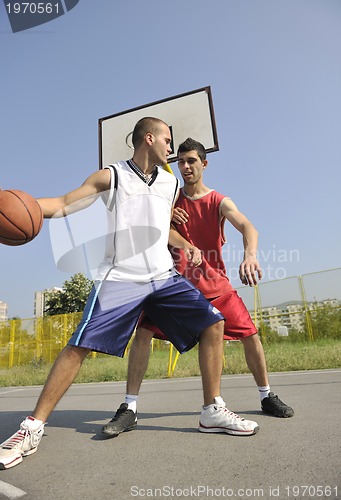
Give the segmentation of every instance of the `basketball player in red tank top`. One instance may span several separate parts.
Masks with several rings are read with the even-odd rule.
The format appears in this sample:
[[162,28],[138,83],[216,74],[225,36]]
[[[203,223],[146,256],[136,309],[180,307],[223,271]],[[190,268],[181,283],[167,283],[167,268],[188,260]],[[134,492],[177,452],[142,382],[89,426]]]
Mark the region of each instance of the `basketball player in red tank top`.
[[[243,344],[246,361],[258,387],[262,410],[266,413],[279,417],[292,417],[294,413],[293,409],[281,401],[270,389],[265,357],[263,347],[255,327],[245,305],[231,285],[226,273],[222,252],[222,248],[225,242],[224,225],[227,220],[243,235],[244,258],[239,268],[240,281],[245,285],[254,286],[263,275],[257,258],[258,232],[244,214],[240,212],[234,202],[229,198],[206,186],[203,181],[203,173],[208,164],[205,148],[201,143],[189,138],[178,147],[178,165],[184,184],[176,204],[173,221],[177,231],[188,241],[202,250],[202,264],[197,267],[190,265],[186,259],[183,251],[176,249],[172,251],[177,270],[194,284],[226,318],[224,336],[224,340],[240,340]],[[150,341],[152,337],[165,338],[161,331],[155,326],[149,318],[144,317],[141,321],[130,351],[126,396],[127,412],[136,412],[136,406],[139,389],[148,364]],[[119,415],[102,429],[110,435],[111,431],[120,426],[121,415]]]

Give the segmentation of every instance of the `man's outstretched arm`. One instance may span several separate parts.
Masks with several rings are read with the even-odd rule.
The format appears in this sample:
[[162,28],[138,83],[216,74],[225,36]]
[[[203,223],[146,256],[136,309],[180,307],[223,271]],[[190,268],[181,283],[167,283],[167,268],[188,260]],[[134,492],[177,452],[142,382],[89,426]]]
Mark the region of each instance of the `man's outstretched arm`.
[[220,209],[222,214],[243,236],[244,258],[239,268],[239,273],[242,283],[252,286],[257,285],[258,281],[262,278],[262,270],[257,259],[258,239],[258,232],[254,226],[241,211],[240,212],[234,202],[228,198],[224,198],[221,203]]

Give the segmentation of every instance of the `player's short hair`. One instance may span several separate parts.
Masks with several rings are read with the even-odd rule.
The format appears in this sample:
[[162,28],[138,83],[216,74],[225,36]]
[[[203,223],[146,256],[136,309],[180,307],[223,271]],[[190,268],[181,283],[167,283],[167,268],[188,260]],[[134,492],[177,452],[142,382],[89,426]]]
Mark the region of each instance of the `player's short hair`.
[[151,133],[155,135],[159,132],[161,124],[168,126],[163,120],[157,118],[151,117],[144,117],[137,122],[134,128],[132,136],[132,142],[135,149],[143,142],[144,138],[147,133]]
[[186,140],[179,145],[178,149],[177,154],[185,152],[187,152],[195,150],[197,153],[201,161],[204,161],[206,158],[206,151],[204,146],[199,142],[191,138],[187,138]]

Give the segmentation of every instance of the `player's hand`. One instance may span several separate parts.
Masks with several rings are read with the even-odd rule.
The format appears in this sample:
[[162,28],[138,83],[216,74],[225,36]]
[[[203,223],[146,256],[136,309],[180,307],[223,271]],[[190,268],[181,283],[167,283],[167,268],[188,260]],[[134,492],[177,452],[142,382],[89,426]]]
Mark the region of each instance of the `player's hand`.
[[239,274],[241,281],[244,285],[254,286],[258,284],[258,280],[262,280],[262,270],[259,263],[257,259],[252,257],[246,257],[241,264],[239,270]]
[[175,209],[174,207],[172,222],[178,224],[182,224],[188,222],[188,218],[189,216],[187,212],[184,209],[177,207]]
[[198,267],[202,262],[202,257],[201,250],[194,246],[190,246],[185,250],[185,254],[187,259],[194,267]]

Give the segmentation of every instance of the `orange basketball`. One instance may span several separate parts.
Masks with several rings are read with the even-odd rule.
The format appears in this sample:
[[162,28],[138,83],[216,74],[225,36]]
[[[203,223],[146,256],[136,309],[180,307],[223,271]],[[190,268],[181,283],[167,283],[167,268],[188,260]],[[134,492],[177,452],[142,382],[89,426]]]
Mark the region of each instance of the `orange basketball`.
[[19,190],[5,190],[0,192],[0,243],[11,246],[15,246],[22,245],[29,242],[35,238],[41,230],[43,222],[43,216],[41,208],[37,200],[27,193]]

